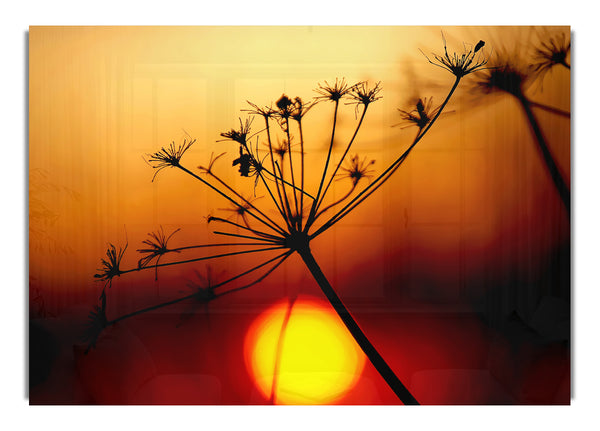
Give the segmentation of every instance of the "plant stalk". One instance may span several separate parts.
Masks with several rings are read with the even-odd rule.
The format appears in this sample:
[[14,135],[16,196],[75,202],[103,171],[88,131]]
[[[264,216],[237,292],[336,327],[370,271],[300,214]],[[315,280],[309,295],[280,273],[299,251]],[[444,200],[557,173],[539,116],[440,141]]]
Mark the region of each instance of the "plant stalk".
[[395,374],[355,321],[334,290],[321,270],[313,256],[308,246],[297,250],[302,259],[317,282],[319,286],[353,337],[367,357],[392,390],[404,405],[418,405],[418,402]]
[[526,114],[533,133],[544,160],[547,168],[559,195],[567,212],[567,215],[570,222],[571,216],[571,198],[570,191],[563,178],[549,149],[538,122],[531,108],[531,103],[524,97],[518,97],[519,100]]

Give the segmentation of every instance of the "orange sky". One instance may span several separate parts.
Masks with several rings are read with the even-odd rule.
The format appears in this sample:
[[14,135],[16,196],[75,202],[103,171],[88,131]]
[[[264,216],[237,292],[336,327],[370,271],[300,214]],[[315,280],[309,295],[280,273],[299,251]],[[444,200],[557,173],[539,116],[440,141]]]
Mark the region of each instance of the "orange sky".
[[[526,45],[535,31],[510,28],[351,27],[31,27],[29,47],[29,123],[30,211],[30,275],[50,291],[95,291],[93,277],[108,243],[130,243],[124,266],[133,267],[139,257],[133,252],[149,232],[161,225],[168,231],[181,227],[183,231],[174,238],[174,245],[214,241],[204,217],[230,205],[180,172],[165,169],[152,184],[153,171],[144,161],[142,156],[189,135],[198,140],[181,162],[191,169],[208,162],[211,152],[228,152],[219,167],[223,177],[252,194],[252,179],[244,184],[230,165],[238,150],[232,142],[217,142],[220,133],[236,126],[248,99],[263,106],[286,94],[310,99],[317,84],[343,77],[351,83],[361,80],[382,81],[383,99],[373,104],[353,150],[376,161],[374,167],[379,172],[411,143],[416,130],[390,127],[400,121],[397,109],[411,110],[417,97],[433,97],[439,104],[454,81],[449,73],[429,64],[421,52],[442,52],[440,29],[447,35],[449,47],[462,48],[461,41],[473,43],[486,38],[486,47]],[[359,268],[367,261],[382,283],[386,277],[382,253],[399,254],[409,247],[418,264],[418,249],[425,248],[442,259],[458,255],[457,234],[466,250],[485,254],[504,236],[525,229],[532,241],[552,235],[558,243],[567,231],[554,235],[557,198],[516,102],[505,97],[483,99],[472,95],[469,77],[464,80],[445,115],[411,155],[407,162],[370,202],[316,242],[323,266],[334,281],[346,279],[345,268]],[[323,103],[312,111],[305,124],[309,188],[315,188],[331,123],[331,107]],[[570,171],[569,121],[538,113],[558,164],[568,178]],[[558,69],[547,76],[542,89],[531,87],[532,99],[566,110],[570,109],[569,73]],[[356,120],[353,106],[345,106],[339,118],[339,137],[349,137]],[[349,185],[335,181],[337,197]],[[360,289],[348,287],[350,294],[361,296]],[[303,277],[288,267],[289,277]],[[375,287],[374,299],[384,294]]]

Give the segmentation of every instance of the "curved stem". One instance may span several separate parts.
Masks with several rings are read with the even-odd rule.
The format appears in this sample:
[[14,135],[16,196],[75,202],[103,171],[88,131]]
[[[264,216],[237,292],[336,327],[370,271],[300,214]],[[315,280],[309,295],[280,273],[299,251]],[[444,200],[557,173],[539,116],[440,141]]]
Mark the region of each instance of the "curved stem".
[[358,325],[335,292],[315,260],[308,246],[297,251],[327,298],[357,343],[366,355],[369,360],[404,405],[419,405],[417,401],[392,370]]
[[356,182],[347,193],[342,197],[336,201],[327,206],[321,210],[315,215],[314,220],[317,220],[320,216],[322,214],[331,208],[337,205],[347,199],[352,193],[355,189],[357,184]]

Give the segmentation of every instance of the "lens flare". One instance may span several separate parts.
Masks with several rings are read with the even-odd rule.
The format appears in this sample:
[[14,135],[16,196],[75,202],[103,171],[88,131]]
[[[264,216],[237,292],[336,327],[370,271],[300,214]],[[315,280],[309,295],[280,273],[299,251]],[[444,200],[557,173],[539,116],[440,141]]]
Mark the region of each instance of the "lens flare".
[[[245,340],[245,355],[246,365],[260,393],[268,400],[273,395],[273,401],[278,404],[330,404],[340,400],[357,383],[365,363],[365,355],[356,344],[339,318],[327,303],[311,298],[299,298],[293,304],[286,324],[286,315],[290,309],[290,303],[286,301],[278,303],[261,314],[250,327]],[[271,390],[275,384],[275,391]]]

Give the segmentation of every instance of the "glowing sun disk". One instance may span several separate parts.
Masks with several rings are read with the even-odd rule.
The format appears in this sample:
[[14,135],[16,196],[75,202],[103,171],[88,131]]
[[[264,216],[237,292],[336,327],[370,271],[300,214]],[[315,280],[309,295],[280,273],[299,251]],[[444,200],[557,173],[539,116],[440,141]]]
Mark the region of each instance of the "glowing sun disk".
[[263,313],[254,321],[247,334],[245,344],[245,353],[246,365],[261,393],[269,400],[274,382],[273,376],[277,367],[278,371],[275,381],[275,401],[279,404],[325,404],[334,402],[342,397],[357,383],[365,363],[365,357],[329,304],[309,298],[300,298],[294,302],[285,330],[281,331],[290,305],[287,301],[276,304]]

